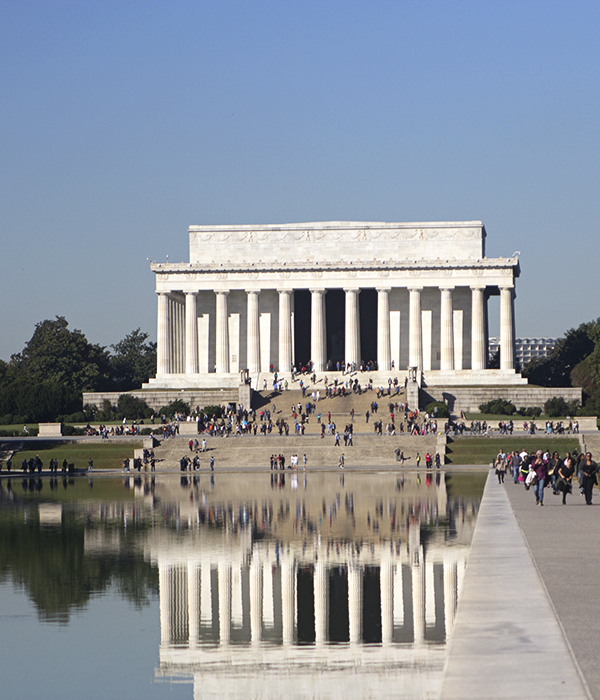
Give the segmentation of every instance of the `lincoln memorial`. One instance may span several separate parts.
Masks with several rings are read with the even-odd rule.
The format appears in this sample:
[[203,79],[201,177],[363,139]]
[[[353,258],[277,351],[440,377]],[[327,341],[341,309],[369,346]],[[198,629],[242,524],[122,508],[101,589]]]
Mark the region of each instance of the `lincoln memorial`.
[[[514,315],[515,281],[520,272],[518,257],[488,259],[485,254],[486,231],[481,221],[423,223],[321,222],[275,225],[197,226],[189,227],[189,262],[150,264],[155,276],[158,308],[157,349],[157,375],[146,385],[146,389],[171,389],[229,387],[239,385],[240,371],[247,369],[254,389],[262,384],[264,374],[274,372],[286,378],[294,368],[309,367],[317,373],[362,367],[403,376],[413,367],[420,383],[423,377],[429,386],[525,384],[514,368]],[[488,299],[500,296],[500,369],[487,369]]]

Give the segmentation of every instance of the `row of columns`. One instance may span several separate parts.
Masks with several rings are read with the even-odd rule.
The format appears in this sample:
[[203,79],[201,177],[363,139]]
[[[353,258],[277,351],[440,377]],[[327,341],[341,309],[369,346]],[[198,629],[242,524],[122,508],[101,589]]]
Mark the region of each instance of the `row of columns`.
[[[201,574],[201,566],[195,561],[182,566],[159,563],[161,643],[170,644],[174,638],[181,644],[186,638],[191,648],[197,646],[200,638],[200,620],[206,618],[201,602],[206,596],[201,591],[203,584],[211,579]],[[403,607],[405,591],[395,585],[397,564],[386,558],[380,564],[380,599],[382,644],[392,643],[394,634],[394,607]],[[250,638],[252,644],[261,642],[263,638],[263,614],[264,576],[271,574],[273,564],[253,558],[248,570]],[[296,591],[297,563],[291,559],[285,559],[280,563],[281,579],[281,617],[283,646],[294,644],[297,612]],[[354,562],[347,565],[349,642],[358,645],[363,639],[363,566]],[[313,570],[315,644],[327,643],[329,618],[328,566],[322,561],[317,561]],[[410,599],[412,608],[413,636],[416,643],[424,643],[426,626],[425,611],[425,576],[422,547],[410,565],[412,593]],[[232,564],[221,560],[217,565],[219,642],[225,646],[231,642],[232,610]],[[447,638],[451,632],[455,616],[458,586],[457,573],[458,561],[451,557],[439,562],[443,567],[444,625]],[[402,600],[394,602],[399,595]],[[213,590],[209,600],[215,595]]]
[[[181,336],[185,335],[185,374],[197,374],[199,370],[198,331],[196,316],[196,292],[185,292],[185,330],[180,305],[174,309],[168,292],[158,292],[157,355],[157,374],[167,374],[184,365],[176,347],[184,347],[179,341]],[[486,366],[487,341],[485,303],[485,287],[473,286],[471,320],[471,370],[483,370]],[[327,359],[326,336],[325,289],[311,289],[311,356],[314,371],[325,371]],[[279,290],[279,307],[278,368],[280,372],[290,372],[293,364],[292,304],[292,290]],[[453,286],[440,288],[441,299],[440,316],[440,369],[446,371],[454,370]],[[501,369],[514,370],[514,288],[504,287],[500,289],[501,302],[500,307]],[[345,362],[360,364],[361,358],[359,304],[360,289],[345,289]],[[391,371],[391,341],[389,299],[390,288],[378,289],[377,334],[377,364],[381,371]],[[215,364],[217,373],[229,373],[228,291],[216,291],[216,309]],[[411,287],[409,291],[409,366],[423,368],[421,300],[422,287]],[[259,291],[247,289],[247,362],[250,373],[260,373]]]

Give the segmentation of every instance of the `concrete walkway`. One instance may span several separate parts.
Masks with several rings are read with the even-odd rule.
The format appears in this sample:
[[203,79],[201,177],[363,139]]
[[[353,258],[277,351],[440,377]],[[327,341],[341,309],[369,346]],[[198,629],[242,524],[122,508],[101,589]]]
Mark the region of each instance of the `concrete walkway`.
[[572,495],[567,496],[567,506],[562,506],[562,496],[553,496],[551,488],[546,488],[543,508],[536,506],[533,491],[525,491],[522,485],[514,485],[511,479],[504,487],[556,613],[590,690],[591,697],[600,700],[600,597],[599,593],[600,575],[600,498],[598,491],[594,491],[595,506],[587,508],[575,482]]
[[[506,489],[520,489],[511,483],[500,486],[490,471],[481,505],[457,612],[441,693],[442,700],[529,698],[580,700],[591,697],[582,678],[560,624],[511,507]],[[536,509],[532,494],[527,492],[531,505],[523,508]],[[538,514],[546,515],[545,509],[537,507]],[[562,575],[569,577],[567,568]]]

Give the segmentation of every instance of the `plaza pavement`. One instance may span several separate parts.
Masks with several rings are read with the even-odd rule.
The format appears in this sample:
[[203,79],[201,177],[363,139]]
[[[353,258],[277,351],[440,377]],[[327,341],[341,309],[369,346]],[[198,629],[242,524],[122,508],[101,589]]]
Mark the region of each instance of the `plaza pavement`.
[[491,470],[485,488],[459,603],[440,696],[442,700],[536,698],[570,700],[600,697],[600,672],[595,658],[600,649],[600,601],[595,589],[600,567],[595,550],[600,541],[600,507],[586,508],[580,495],[571,496],[571,505],[562,506],[560,498],[547,489],[545,507],[536,507],[533,493],[510,481],[500,486]]

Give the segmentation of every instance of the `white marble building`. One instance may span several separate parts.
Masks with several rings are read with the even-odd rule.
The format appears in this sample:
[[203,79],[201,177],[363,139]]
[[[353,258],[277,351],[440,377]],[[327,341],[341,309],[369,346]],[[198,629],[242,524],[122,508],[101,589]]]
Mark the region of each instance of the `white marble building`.
[[[515,281],[520,271],[518,257],[489,259],[485,255],[485,229],[481,221],[424,223],[328,222],[254,226],[193,226],[189,227],[190,259],[188,263],[152,263],[158,300],[157,376],[144,386],[157,389],[202,388],[238,385],[240,370],[248,369],[255,388],[262,373],[277,371],[282,377],[310,362],[317,373],[335,369],[338,363],[359,366],[370,362],[381,372],[406,374],[407,367],[416,367],[429,386],[511,384],[525,383],[514,371],[514,315]],[[487,304],[491,296],[500,296],[501,369],[487,370]]]

